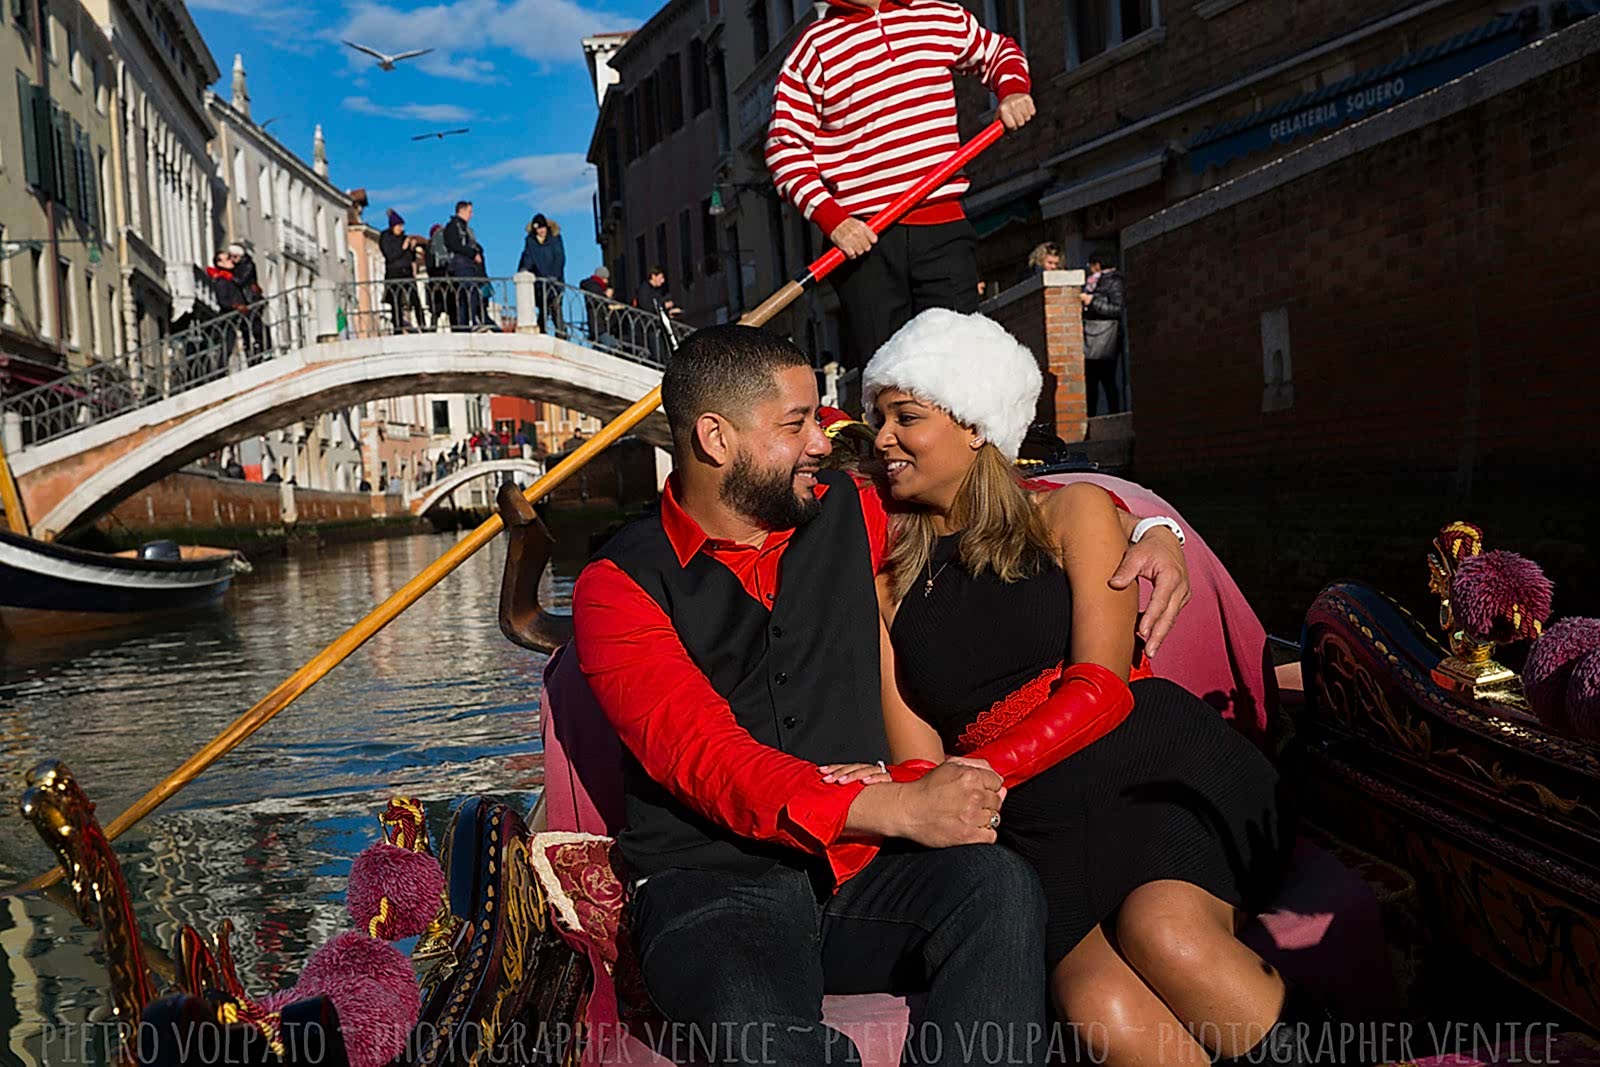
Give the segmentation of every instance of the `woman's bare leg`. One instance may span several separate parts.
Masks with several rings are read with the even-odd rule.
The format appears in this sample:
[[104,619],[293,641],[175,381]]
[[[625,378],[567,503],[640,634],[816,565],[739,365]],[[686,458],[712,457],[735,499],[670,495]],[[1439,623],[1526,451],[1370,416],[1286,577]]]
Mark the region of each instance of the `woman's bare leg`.
[[1128,895],[1118,914],[1114,931],[1123,956],[1192,1034],[1221,1058],[1236,1057],[1252,1050],[1279,1019],[1286,992],[1280,974],[1237,938],[1235,907],[1192,884],[1169,879],[1144,884]]
[[1097,927],[1059,963],[1051,977],[1052,1002],[1061,1018],[1074,1028],[1065,1044],[1070,1052],[1073,1047],[1072,1034],[1076,1035],[1081,1060],[1116,1067],[1175,1064],[1208,1065],[1212,1058],[1186,1032],[1183,1025],[1114,948],[1101,928]]

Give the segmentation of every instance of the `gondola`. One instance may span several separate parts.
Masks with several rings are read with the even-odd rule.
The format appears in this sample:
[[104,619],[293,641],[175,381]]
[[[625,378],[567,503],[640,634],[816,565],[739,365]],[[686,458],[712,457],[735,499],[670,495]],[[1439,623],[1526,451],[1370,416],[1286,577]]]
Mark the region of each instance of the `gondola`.
[[[1276,965],[1365,1020],[1384,1020],[1386,1041],[1369,1062],[1493,1063],[1487,1039],[1534,1040],[1530,1035],[1424,1029],[1440,1010],[1438,973],[1518,990],[1544,1013],[1562,1063],[1600,1062],[1600,801],[1600,753],[1589,727],[1541,720],[1517,675],[1484,668],[1483,642],[1464,636],[1446,610],[1445,631],[1437,634],[1375,589],[1347,581],[1327,587],[1307,612],[1302,658],[1303,699],[1256,712],[1251,695],[1235,699],[1234,720],[1294,770],[1309,828],[1278,906],[1261,919],[1253,944]],[[445,885],[443,909],[414,950],[422,1007],[395,1064],[676,1062],[671,1030],[650,1017],[620,929],[623,893],[608,834],[620,818],[620,751],[563,649],[570,621],[541,607],[536,593],[552,540],[514,489],[499,498],[508,544],[499,614],[502,632],[521,647],[552,653],[543,694],[546,792],[535,812],[520,812],[489,798],[471,798],[458,807],[439,854]],[[133,925],[124,883],[88,803],[64,767],[36,768],[24,808],[61,858],[85,920],[101,927],[119,1016],[229,1030],[248,1043],[260,1008],[231,971],[227,928],[209,934],[184,927],[173,946],[172,988],[189,1013],[156,996],[154,969]],[[898,1062],[893,1036],[907,1024],[904,1000],[879,996],[828,998],[826,1018],[860,1039],[867,1063]],[[1196,597],[1186,612],[1202,616],[1237,592],[1195,535],[1188,542]],[[1266,637],[1253,619],[1230,622],[1211,653],[1220,661]],[[1234,663],[1237,685],[1275,697],[1276,673],[1264,666],[1256,676]],[[395,811],[420,810],[414,800],[397,798],[379,820],[384,840],[399,841]],[[1054,477],[1095,479],[1135,501],[1151,495],[1134,483],[1083,472]],[[297,1008],[338,1031],[326,1003]],[[433,854],[415,827],[405,847]],[[1600,657],[1600,634],[1587,654]]]
[[218,603],[236,575],[248,569],[248,564],[232,549],[180,545],[167,539],[149,542],[137,549],[116,553],[103,553],[34,539],[0,529],[0,633],[11,637],[116,626],[144,615],[198,610]]

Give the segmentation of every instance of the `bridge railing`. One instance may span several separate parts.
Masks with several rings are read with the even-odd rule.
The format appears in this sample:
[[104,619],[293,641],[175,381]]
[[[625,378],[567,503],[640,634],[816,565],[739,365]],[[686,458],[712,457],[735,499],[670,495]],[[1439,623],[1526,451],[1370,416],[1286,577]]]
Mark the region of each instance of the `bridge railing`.
[[[496,330],[551,334],[569,342],[656,367],[662,367],[671,348],[667,327],[652,309],[639,308],[575,286],[524,274],[509,278],[419,278],[350,283],[341,288],[340,305],[347,309],[350,334],[360,337],[433,331]],[[679,340],[692,330],[675,320],[669,329]]]
[[669,329],[656,314],[578,288],[521,274],[513,278],[429,278],[296,287],[239,311],[232,311],[147,343],[114,359],[94,362],[43,385],[0,399],[0,429],[8,435],[7,447],[21,448],[53,440],[104,420],[142,408],[320,340],[352,339],[431,331],[547,332],[570,342],[653,367],[663,367],[672,346],[669,336],[685,337],[691,328],[673,321]]
[[314,293],[310,285],[283,291],[238,311],[230,311],[148,342],[109,360],[98,360],[44,384],[0,399],[0,419],[20,433],[22,447],[42,443],[186,391],[307,344],[313,339]]

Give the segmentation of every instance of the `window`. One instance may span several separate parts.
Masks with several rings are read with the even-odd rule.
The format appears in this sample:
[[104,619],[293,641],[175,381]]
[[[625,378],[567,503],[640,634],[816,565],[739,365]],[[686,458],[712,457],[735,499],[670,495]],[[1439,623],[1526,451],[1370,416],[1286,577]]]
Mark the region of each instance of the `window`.
[[432,411],[433,433],[437,434],[450,432],[450,418],[448,401],[435,399],[432,403]]
[[708,109],[711,105],[710,71],[704,44],[701,40],[697,39],[690,42],[689,54],[690,104],[690,114],[696,116]]
[[670,263],[667,229],[666,221],[657,224],[655,233],[656,243],[656,259],[654,265],[665,271]]
[[622,108],[623,138],[625,144],[627,161],[631,163],[641,155],[640,148],[638,115],[639,93],[630,91],[625,97]]
[[637,286],[642,289],[647,280],[647,274],[648,264],[646,238],[643,234],[636,236],[635,246],[637,271]]
[[758,62],[771,50],[770,32],[768,21],[767,0],[755,0],[750,6],[748,12],[752,32],[754,56]]
[[718,251],[718,238],[715,218],[710,211],[711,201],[707,199],[701,202],[702,248],[704,264],[702,270],[705,275],[718,274],[721,270],[721,263]]
[[658,75],[654,73],[644,80],[640,88],[639,111],[638,119],[641,125],[641,146],[643,151],[648,151],[656,145],[661,138],[661,122]]
[[55,334],[55,314],[51,307],[51,301],[46,298],[46,294],[49,290],[49,279],[43,256],[43,249],[34,248],[31,253],[33,273],[34,293],[33,321],[38,324],[39,333],[46,338],[53,338]]
[[679,221],[680,255],[680,286],[691,286],[694,276],[691,219],[691,213],[687,208],[680,212]]
[[1025,53],[1027,48],[1025,26],[1025,0],[985,0],[985,26],[991,30],[1009,37],[1016,41]]
[[673,53],[667,57],[662,66],[660,80],[663,108],[663,122],[664,132],[668,131],[675,132],[683,127],[685,121],[682,78],[681,54]]
[[111,204],[108,194],[113,188],[110,159],[105,149],[100,149],[98,153],[99,187],[99,232],[103,235],[111,235],[113,227],[113,221],[111,215]]
[[18,70],[17,81],[19,111],[21,118],[25,176],[27,184],[47,196],[53,193],[55,171],[53,151],[54,147],[53,120],[48,98]]
[[321,250],[327,251],[330,244],[327,236],[326,219],[326,212],[322,206],[318,206],[315,211],[315,227],[316,241]]
[[612,281],[618,299],[626,299],[625,291],[629,283],[628,264],[627,255],[618,255],[612,269]]
[[794,23],[794,17],[792,0],[774,0],[777,16],[775,29],[777,37],[781,37]]
[[105,80],[105,71],[98,56],[91,59],[91,75],[96,109],[101,115],[106,113],[108,101],[108,92]]
[[103,357],[103,338],[100,326],[101,310],[98,287],[95,285],[93,275],[89,273],[86,277],[89,311],[88,324],[89,346],[92,353],[97,359]]
[[598,181],[603,205],[607,208],[622,201],[622,184],[621,151],[619,133],[615,126],[608,125],[604,132],[604,166],[599,170]]
[[64,298],[62,310],[65,320],[64,338],[70,347],[77,349],[81,344],[80,306],[77,289],[73,283],[73,267],[66,259],[58,260],[57,272],[57,295]]
[[11,0],[10,7],[12,17],[20,32],[26,37],[31,37],[33,5],[32,0]]
[[64,24],[63,28],[65,36],[67,55],[67,65],[69,77],[74,86],[81,87],[81,66],[77,35],[75,28],[70,24]]
[[789,277],[789,271],[785,221],[782,202],[775,198],[769,198],[766,202],[767,206],[769,237],[775,256],[776,277],[773,282],[775,288],[778,283],[777,279]]
[[266,167],[262,167],[258,173],[258,188],[259,206],[264,217],[270,219],[273,214],[273,205],[272,186],[269,172]]
[[1077,0],[1068,7],[1067,32],[1068,70],[1102,53],[1118,46],[1137,35],[1159,24],[1159,0]]
[[241,204],[248,203],[250,194],[246,168],[246,163],[243,150],[236,148],[233,153],[232,168],[232,184],[235,195]]
[[[0,319],[6,326],[14,326],[16,322],[16,297],[12,276],[12,256],[0,254]],[[0,223],[0,250],[4,249],[5,227]]]

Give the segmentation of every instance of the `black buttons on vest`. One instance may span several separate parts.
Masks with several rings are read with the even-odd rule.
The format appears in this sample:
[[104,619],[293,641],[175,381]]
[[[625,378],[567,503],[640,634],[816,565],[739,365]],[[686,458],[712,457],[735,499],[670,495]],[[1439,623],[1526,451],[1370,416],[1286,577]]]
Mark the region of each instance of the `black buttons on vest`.
[[771,629],[771,633],[774,638],[782,638],[784,631],[781,626],[774,625]]
[[775,683],[780,686],[785,685],[788,680],[788,676],[786,672],[779,671],[775,674],[774,679]]
[[787,729],[794,729],[798,724],[798,719],[793,716],[787,716],[782,721],[782,725]]

